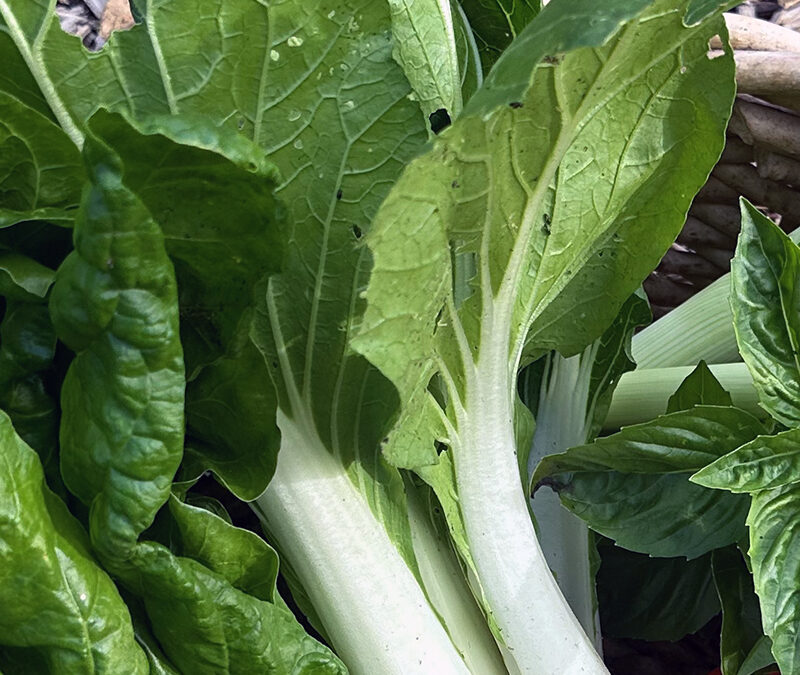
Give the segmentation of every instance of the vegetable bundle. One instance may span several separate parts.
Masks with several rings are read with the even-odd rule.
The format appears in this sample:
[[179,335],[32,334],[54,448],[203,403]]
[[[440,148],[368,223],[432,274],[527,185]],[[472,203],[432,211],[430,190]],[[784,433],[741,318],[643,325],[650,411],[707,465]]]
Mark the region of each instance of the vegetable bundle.
[[[734,319],[740,348],[766,409],[786,431],[757,441],[774,428],[733,403],[708,370],[700,366],[671,398],[667,415],[598,440],[621,374],[632,369],[630,336],[650,315],[638,288],[679,232],[690,204],[721,152],[735,89],[731,50],[708,55],[710,39],[727,35],[720,12],[733,3],[698,0],[554,1],[549,4],[388,0],[136,2],[137,25],[92,54],[60,29],[51,2],[0,0],[0,226],[0,280],[5,309],[0,329],[0,668],[5,673],[603,673],[594,578],[601,549],[600,616],[615,605],[604,581],[631,564],[636,552],[659,556],[648,569],[694,588],[727,575],[747,591],[750,577],[736,544],[763,531],[787,537],[770,505],[792,497],[794,468],[740,471],[791,440],[798,397],[792,309],[797,250],[749,205],[734,274]],[[756,539],[748,555],[773,653],[786,674],[794,671],[795,600],[775,579],[793,559]],[[759,615],[753,591],[722,599],[724,672],[737,673],[747,659],[771,662],[769,639],[737,607]],[[260,517],[266,538],[234,525],[227,508],[204,490],[208,474]],[[299,620],[278,590],[279,559]],[[683,614],[687,625],[719,606],[709,602]]]

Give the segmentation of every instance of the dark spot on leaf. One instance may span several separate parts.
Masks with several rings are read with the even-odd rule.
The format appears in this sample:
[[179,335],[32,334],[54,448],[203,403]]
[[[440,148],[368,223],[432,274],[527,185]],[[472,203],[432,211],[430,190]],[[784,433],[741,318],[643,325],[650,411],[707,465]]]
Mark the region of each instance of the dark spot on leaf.
[[275,360],[273,360],[272,363],[272,367],[277,369],[278,367],[278,362]]
[[244,118],[239,118],[239,119],[237,122],[237,126],[239,130],[242,130],[243,129],[245,125],[245,121]]
[[341,189],[339,189],[338,191],[337,189],[336,198],[337,200],[341,200],[343,193]]
[[551,224],[551,217],[547,214],[543,214],[543,223],[541,229],[544,234],[549,236],[551,232],[550,226]]
[[456,180],[455,180],[451,183],[451,187],[454,188],[458,188],[460,187],[460,183]]
[[522,102],[517,101],[509,102],[509,106],[514,109],[520,109],[518,108],[524,107],[523,106]]
[[361,228],[357,225],[353,225],[352,227],[352,231],[356,239],[360,239],[362,236],[362,232]]
[[451,119],[446,109],[440,108],[429,115],[429,120],[432,132],[435,134],[439,133],[444,129],[451,125]]
[[560,63],[561,60],[559,56],[551,55],[547,55],[543,57],[542,61],[545,63],[556,65]]

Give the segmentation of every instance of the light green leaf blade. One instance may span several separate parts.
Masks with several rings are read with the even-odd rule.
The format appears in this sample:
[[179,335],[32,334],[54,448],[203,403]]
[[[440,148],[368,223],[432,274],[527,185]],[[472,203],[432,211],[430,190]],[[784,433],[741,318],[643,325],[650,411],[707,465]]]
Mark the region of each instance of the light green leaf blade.
[[460,5],[468,18],[474,32],[480,54],[483,69],[487,74],[503,51],[522,30],[541,10],[541,0],[460,0]]
[[148,672],[144,655],[135,642],[129,614],[113,583],[89,553],[86,535],[64,505],[46,486],[41,466],[35,452],[16,435],[8,417],[0,412],[0,513],[0,601],[4,610],[0,613],[0,643],[23,649],[23,661],[31,665],[36,663],[38,653],[51,672],[93,675],[100,672],[123,672],[143,675]]
[[765,636],[758,640],[745,659],[736,675],[752,675],[771,665],[775,662],[772,652],[772,644],[769,637]]
[[0,84],[0,227],[6,227],[21,221],[42,219],[71,221],[79,201],[84,178],[84,173],[77,148],[64,131],[41,113],[4,92]]
[[716,550],[712,554],[712,566],[714,582],[722,609],[722,625],[720,637],[721,643],[720,650],[723,675],[738,675],[741,667],[748,655],[763,637],[758,599],[753,588],[753,579],[746,566],[741,552],[735,546]]
[[171,481],[183,453],[184,364],[179,337],[177,291],[173,270],[164,248],[163,235],[141,202],[123,185],[120,161],[100,143],[87,142],[84,153],[92,182],[86,191],[75,227],[75,250],[59,268],[49,307],[58,336],[77,353],[62,384],[61,463],[63,478],[72,493],[91,507],[91,540],[103,559],[125,558],[169,495]]
[[682,410],[687,410],[696,405],[732,406],[733,402],[730,395],[713,375],[704,361],[700,361],[696,367],[668,400],[667,413],[676,412]]
[[760,490],[777,488],[800,481],[800,430],[793,429],[771,436],[761,436],[713,462],[692,476],[691,481],[710,488],[725,489],[735,493],[746,492],[756,492]]
[[754,494],[747,522],[750,532],[750,553],[755,589],[760,602],[764,631],[772,640],[772,652],[782,673],[797,672],[800,653],[800,575],[800,556],[798,530],[800,526],[800,485],[792,484],[770,490],[764,490]]
[[697,406],[689,410],[662,416],[652,422],[625,428],[618,433],[546,458],[539,465],[533,479],[535,486],[543,482],[558,492],[563,504],[595,530],[614,540],[624,548],[656,556],[683,556],[690,559],[742,539],[747,503],[746,498],[704,489],[687,481],[691,473],[763,432],[763,426],[749,414],[734,408]]
[[393,56],[403,69],[423,112],[427,116],[440,109],[445,109],[451,118],[457,117],[463,107],[462,92],[462,77],[456,38],[456,23],[459,17],[454,14],[450,0],[389,0],[394,43]]
[[780,422],[790,427],[800,426],[800,335],[800,249],[773,223],[748,202],[741,199],[742,227],[731,269],[732,292],[730,296],[737,342],[741,354],[751,373],[762,407]]
[[597,578],[599,607],[604,636],[650,640],[678,640],[687,634],[697,631],[719,612],[719,604],[711,576],[710,553],[688,562],[682,558],[655,558],[625,550],[607,542],[599,547],[602,559]]

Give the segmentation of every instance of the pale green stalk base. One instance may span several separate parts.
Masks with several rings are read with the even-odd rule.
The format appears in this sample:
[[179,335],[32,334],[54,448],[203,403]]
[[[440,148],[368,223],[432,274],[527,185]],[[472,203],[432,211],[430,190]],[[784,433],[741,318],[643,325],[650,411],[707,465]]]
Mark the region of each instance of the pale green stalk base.
[[[541,488],[530,502],[536,520],[538,537],[547,562],[554,575],[561,590],[584,630],[593,639],[596,650],[601,652],[602,644],[595,599],[594,580],[589,552],[590,536],[586,524],[563,507],[557,494],[549,488]],[[567,358],[554,354],[548,358],[547,370],[544,374],[536,419],[536,427],[528,462],[529,477],[544,456],[561,452],[588,441],[590,421],[587,412],[591,371],[596,350],[593,344],[582,354]]]
[[337,653],[354,675],[466,675],[469,671],[428,601],[414,576],[339,463],[315,436],[310,425],[293,422],[279,411],[278,418],[282,439],[277,470],[268,488],[254,506],[282,552],[287,557],[320,617]]
[[594,674],[608,673],[605,666],[568,605],[557,585],[537,540],[520,474],[515,447],[512,394],[514,388],[509,381],[506,350],[498,350],[497,356],[479,359],[464,410],[458,415],[459,441],[454,450],[457,488],[470,550],[485,599],[510,654],[521,673],[533,675]]
[[[624,374],[614,392],[611,405],[604,426],[605,430],[614,430],[620,427],[645,422],[665,413],[668,400],[682,382],[693,370],[692,365],[667,368],[639,369]],[[758,405],[758,398],[747,366],[743,363],[710,365],[710,370],[726,390],[731,393],[734,405],[754,414],[759,417],[766,417],[765,413]]]
[[[709,286],[633,337],[632,355],[639,368],[661,368],[677,366],[695,365],[702,359],[710,364],[729,363],[740,359],[733,327],[729,298],[730,290],[730,274],[725,274]],[[789,235],[795,243],[800,243],[800,227]]]

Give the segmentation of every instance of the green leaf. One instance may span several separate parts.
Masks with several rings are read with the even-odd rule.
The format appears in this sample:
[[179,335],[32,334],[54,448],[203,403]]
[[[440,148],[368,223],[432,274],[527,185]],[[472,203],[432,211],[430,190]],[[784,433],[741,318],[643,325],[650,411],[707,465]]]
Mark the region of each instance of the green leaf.
[[456,25],[459,18],[453,11],[450,0],[388,0],[391,13],[392,34],[394,39],[393,56],[401,66],[412,87],[424,114],[428,116],[440,109],[444,109],[452,119],[457,117],[463,107],[462,92],[462,76],[456,39]]
[[531,20],[536,17],[541,8],[541,0],[460,0],[460,5],[469,20],[477,42],[484,71],[488,72],[503,51]]
[[746,566],[741,553],[735,546],[716,550],[712,554],[712,566],[714,582],[722,609],[721,645],[720,649],[723,675],[737,675],[747,656],[763,637],[758,599],[754,590],[752,577]]
[[800,481],[800,430],[793,429],[771,436],[761,436],[713,462],[691,477],[691,481],[711,488],[724,489],[734,492],[755,492],[760,490],[776,488]]
[[789,427],[800,426],[800,299],[800,250],[779,228],[747,201],[741,199],[742,227],[731,269],[732,292],[730,296],[737,342],[741,354],[751,373],[759,397],[760,405],[779,421]]
[[772,652],[782,673],[794,673],[800,666],[798,659],[800,652],[800,547],[800,485],[793,484],[758,492],[752,496],[752,503],[747,521],[750,532],[750,553],[755,589],[760,602],[764,631],[772,640]]
[[0,205],[0,227],[6,227],[21,221],[42,219],[71,221],[79,201],[84,175],[78,150],[70,138],[48,118],[3,91],[0,83]]
[[687,481],[691,473],[763,432],[761,423],[746,412],[733,408],[697,406],[689,410],[662,416],[651,422],[621,429],[618,433],[543,459],[533,477],[534,485],[545,484],[558,491],[563,504],[595,530],[613,539],[624,548],[656,556],[683,556],[690,559],[742,539],[747,498],[704,489]]
[[61,463],[63,478],[71,492],[91,508],[91,539],[102,559],[125,557],[169,495],[171,480],[182,457],[183,437],[184,367],[178,331],[177,291],[172,266],[164,249],[163,234],[140,201],[123,185],[120,161],[102,145],[88,139],[84,151],[92,183],[85,193],[75,227],[75,250],[60,267],[50,300],[51,313],[58,336],[77,353],[62,384]]
[[700,629],[718,612],[720,607],[711,576],[710,553],[690,561],[680,558],[653,558],[608,544],[599,547],[602,560],[597,577],[598,597],[603,634],[609,637],[675,641]]
[[772,654],[772,644],[769,637],[764,636],[757,642],[745,659],[736,675],[753,675],[759,671],[774,664],[775,660]]
[[730,394],[722,386],[709,369],[705,362],[701,360],[693,371],[681,384],[674,394],[668,399],[667,413],[687,410],[696,405],[733,406]]
[[235,527],[210,511],[183,502],[172,495],[169,502],[169,509],[177,528],[178,539],[174,544],[181,555],[196,560],[223,577],[234,587],[261,600],[275,602],[278,567],[278,555],[263,539],[248,530]]
[[[24,649],[26,662],[33,667],[39,654],[47,664],[47,672],[92,674],[103,672],[148,673],[144,655],[135,642],[129,614],[113,583],[89,553],[85,533],[60,500],[47,489],[37,455],[15,434],[8,416],[0,413],[0,564],[0,643]],[[1,656],[0,665],[6,666]]]
[[[290,611],[281,605],[272,604],[235,588],[221,572],[210,569],[197,560],[173,555],[167,548],[152,542],[141,542],[133,550],[130,558],[114,569],[127,587],[143,601],[154,634],[168,658],[180,672],[202,675],[231,675],[244,672],[271,672],[298,675],[343,675],[347,672],[341,662],[326,648],[307,635]],[[181,531],[189,537],[183,541],[199,556],[235,577],[246,567],[232,561],[253,546],[241,547],[241,537],[232,526],[217,518],[215,538],[199,548],[191,531],[195,526],[183,523]],[[204,520],[217,517],[195,508],[181,517],[198,517]],[[216,547],[230,547],[230,552],[220,551]]]

